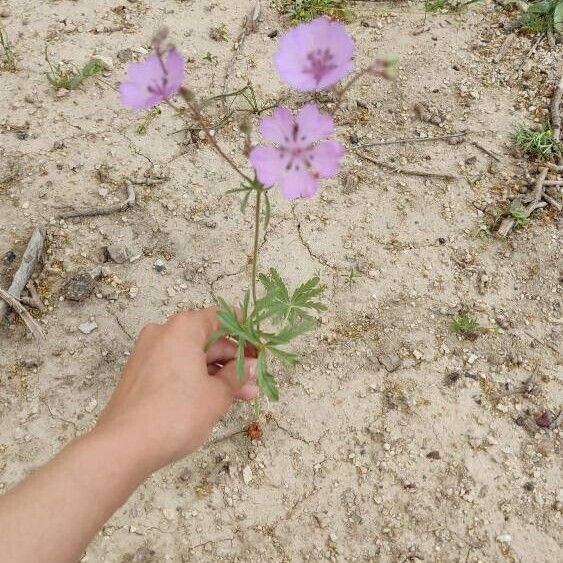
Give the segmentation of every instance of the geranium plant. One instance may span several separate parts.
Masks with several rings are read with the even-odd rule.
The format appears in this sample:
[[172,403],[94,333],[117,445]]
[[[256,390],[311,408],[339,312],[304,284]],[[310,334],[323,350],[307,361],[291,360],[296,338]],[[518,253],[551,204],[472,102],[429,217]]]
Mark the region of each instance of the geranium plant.
[[[270,193],[277,185],[284,197],[290,200],[313,197],[318,191],[321,179],[334,177],[338,173],[345,150],[342,143],[330,138],[335,128],[333,117],[319,109],[315,103],[307,103],[296,112],[286,107],[277,107],[259,122],[259,133],[269,143],[248,148],[249,169],[240,166],[225,153],[212,133],[203,112],[203,106],[185,85],[184,59],[175,47],[164,45],[166,35],[162,33],[154,40],[153,51],[145,61],[130,65],[127,79],[119,85],[123,105],[136,110],[145,110],[164,102],[180,114],[189,116],[198,124],[210,144],[240,178],[240,186],[229,191],[241,194],[243,213],[253,197],[255,216],[250,284],[238,309],[221,299],[218,315],[222,329],[212,336],[212,343],[224,337],[238,341],[237,370],[242,378],[246,346],[252,346],[257,354],[257,383],[265,396],[274,401],[279,397],[278,387],[268,365],[272,356],[291,366],[297,364],[298,356],[285,348],[295,338],[313,329],[316,325],[315,315],[327,309],[319,300],[324,289],[318,277],[309,279],[291,292],[275,269],[259,274],[258,264],[261,229],[267,229],[271,214]],[[379,60],[367,68],[355,72],[355,45],[343,24],[321,17],[309,23],[297,25],[281,37],[274,63],[283,82],[301,92],[314,92],[333,88],[337,98],[332,111],[337,111],[346,92],[357,79],[366,74],[383,75],[386,66]],[[171,99],[178,94],[184,102],[182,106],[176,105]],[[339,86],[340,81],[350,75],[348,82]]]

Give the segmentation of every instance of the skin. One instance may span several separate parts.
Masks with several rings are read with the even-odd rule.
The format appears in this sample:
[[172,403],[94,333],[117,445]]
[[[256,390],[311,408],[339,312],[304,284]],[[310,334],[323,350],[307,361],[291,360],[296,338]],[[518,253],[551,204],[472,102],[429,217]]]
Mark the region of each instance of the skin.
[[252,400],[257,396],[256,361],[250,350],[245,361],[246,379],[240,384],[235,371],[235,344],[223,339],[205,351],[206,342],[213,331],[219,328],[215,309],[179,313],[162,325],[149,325],[143,329],[123,373],[119,384],[93,430],[71,442],[53,459],[0,498],[0,551],[2,561],[14,563],[75,563],[101,527],[147,477],[159,469],[188,455],[204,444],[214,426],[228,411],[235,400]]

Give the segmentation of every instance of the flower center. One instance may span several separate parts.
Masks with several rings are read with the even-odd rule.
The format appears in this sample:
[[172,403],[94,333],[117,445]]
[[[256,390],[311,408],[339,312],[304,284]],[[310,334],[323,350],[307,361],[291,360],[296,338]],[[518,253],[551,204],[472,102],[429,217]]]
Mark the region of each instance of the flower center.
[[167,75],[158,80],[153,80],[152,84],[147,86],[147,91],[154,95],[158,95],[162,96],[166,95],[166,88],[168,81]]
[[307,65],[303,69],[303,73],[312,75],[315,81],[318,85],[325,76],[331,71],[337,68],[337,66],[334,61],[334,57],[328,48],[322,49],[319,48],[307,54]]

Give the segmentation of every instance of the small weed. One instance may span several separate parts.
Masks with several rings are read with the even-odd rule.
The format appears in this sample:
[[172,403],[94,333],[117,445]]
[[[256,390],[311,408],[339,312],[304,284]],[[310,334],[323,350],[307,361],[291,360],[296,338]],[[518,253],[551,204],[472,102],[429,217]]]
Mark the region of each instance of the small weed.
[[513,136],[513,141],[516,146],[524,152],[529,155],[545,157],[555,154],[563,154],[563,144],[554,138],[552,130],[547,126],[540,131],[536,131],[524,126],[518,128]]
[[213,40],[219,42],[227,40],[228,35],[226,25],[223,23],[219,25],[210,28],[209,33],[209,37]]
[[137,127],[136,131],[138,135],[145,135],[150,125],[154,119],[162,113],[160,108],[156,107],[147,112],[141,123]]
[[64,69],[60,63],[52,64],[49,59],[46,46],[45,51],[45,59],[51,71],[47,73],[47,78],[50,84],[57,90],[61,89],[74,90],[78,88],[87,78],[101,74],[103,70],[103,63],[98,59],[92,59],[80,70],[74,67],[69,68],[68,70]]
[[202,59],[212,64],[218,64],[218,57],[214,55],[210,52],[208,51],[204,57]]
[[481,329],[480,324],[467,313],[460,313],[453,318],[452,323],[452,330],[457,334],[469,339],[477,336]]
[[425,0],[424,9],[426,14],[433,14],[444,10],[448,12],[460,14],[465,8],[481,0],[465,0],[467,1],[459,0]]
[[0,54],[0,70],[5,70],[11,72],[16,72],[16,59],[14,50],[13,45],[8,37],[7,33],[4,29],[0,27],[0,45],[1,49]]
[[354,14],[346,0],[283,0],[278,3],[278,8],[282,13],[289,14],[291,24],[295,25],[299,23],[310,21],[320,16],[325,16],[345,22],[350,22]]
[[516,227],[521,228],[527,225],[530,220],[527,213],[526,208],[522,204],[514,206],[510,209],[508,213],[514,220]]
[[360,278],[360,272],[354,268],[351,268],[349,272],[344,276],[345,280],[349,287],[351,289],[353,285],[357,283],[359,278]]
[[526,12],[517,19],[517,24],[521,27],[532,33],[544,33],[551,29],[563,34],[563,0],[538,0],[530,5]]
[[426,14],[427,13],[435,13],[441,10],[446,6],[447,0],[427,0],[429,1],[425,1],[425,6],[424,6]]

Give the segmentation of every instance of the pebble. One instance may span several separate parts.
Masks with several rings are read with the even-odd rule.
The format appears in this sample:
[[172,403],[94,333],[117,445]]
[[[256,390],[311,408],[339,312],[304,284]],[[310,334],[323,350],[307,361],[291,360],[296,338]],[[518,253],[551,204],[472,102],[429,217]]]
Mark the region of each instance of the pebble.
[[107,257],[114,262],[118,264],[122,264],[128,262],[130,258],[130,253],[128,249],[124,246],[113,244],[107,247],[106,250]]
[[511,543],[512,539],[511,535],[507,533],[502,533],[496,537],[496,541],[500,543],[506,544]]
[[94,321],[86,321],[88,322],[81,323],[78,328],[79,328],[80,332],[87,335],[91,333],[97,329],[98,327],[97,323]]
[[77,272],[70,277],[64,284],[62,291],[64,297],[69,300],[79,302],[83,301],[90,296],[94,289],[95,283],[92,275],[88,272]]
[[92,398],[88,403],[85,408],[86,412],[91,413],[95,410],[98,404],[97,400],[94,398]]
[[166,270],[166,266],[163,260],[159,259],[157,259],[154,264],[154,269],[158,272],[160,273]]
[[394,353],[390,354],[383,355],[378,357],[379,361],[388,372],[392,372],[396,370],[400,367],[402,362],[400,356]]
[[3,259],[2,258],[4,264],[10,264],[16,259],[16,255],[14,251],[13,250],[9,250],[4,254]]
[[244,467],[243,472],[243,480],[246,485],[247,485],[252,481],[253,477],[253,475],[251,467],[247,465],[247,466]]

